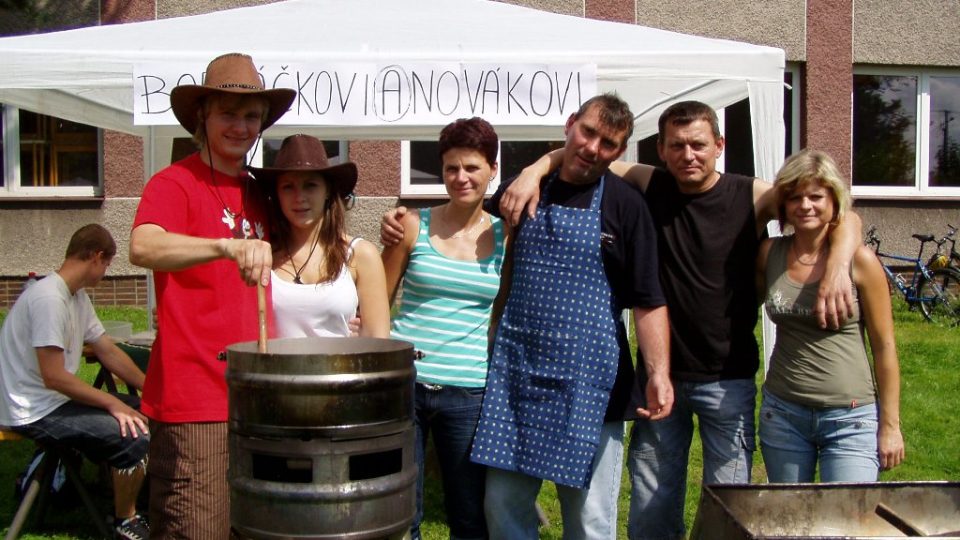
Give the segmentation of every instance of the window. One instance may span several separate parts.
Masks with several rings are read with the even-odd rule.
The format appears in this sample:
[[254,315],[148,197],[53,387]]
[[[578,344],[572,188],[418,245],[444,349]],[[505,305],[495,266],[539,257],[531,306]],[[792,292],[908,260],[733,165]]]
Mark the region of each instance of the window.
[[929,185],[933,187],[960,187],[960,76],[944,77],[930,76],[930,139],[928,155],[929,163]]
[[2,155],[3,173],[0,179],[0,197],[87,196],[97,196],[102,194],[102,178],[100,162],[102,139],[100,130],[94,127],[9,106],[3,105],[1,113],[3,150]]
[[785,157],[800,151],[800,113],[801,91],[800,87],[801,79],[799,64],[794,63],[787,63],[784,75],[784,112],[785,136]]
[[[442,167],[437,141],[403,141],[401,148],[402,176],[401,181],[401,196],[434,198],[447,196],[442,179]],[[495,192],[501,179],[508,179],[518,174],[522,169],[546,153],[563,145],[562,141],[501,141],[498,159],[498,174],[490,183],[487,190],[488,196]]]
[[853,195],[892,196],[960,196],[960,74],[937,70],[905,70],[858,68],[853,77]]

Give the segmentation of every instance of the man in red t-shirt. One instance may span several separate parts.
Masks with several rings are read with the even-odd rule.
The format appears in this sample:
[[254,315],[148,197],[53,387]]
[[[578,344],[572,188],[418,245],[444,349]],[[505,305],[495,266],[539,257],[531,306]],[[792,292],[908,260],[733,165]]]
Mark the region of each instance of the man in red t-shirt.
[[225,349],[229,344],[258,339],[256,283],[268,284],[272,264],[271,245],[265,240],[266,210],[244,168],[246,156],[262,132],[287,111],[296,94],[290,89],[265,90],[250,56],[234,53],[215,58],[208,66],[204,84],[178,86],[170,93],[171,107],[181,125],[194,136],[200,151],[156,173],[146,185],[136,214],[130,241],[130,262],[155,271],[159,333],[153,347],[142,399],[142,410],[150,419],[150,520],[153,538],[225,539],[229,536],[229,491],[227,483],[227,399]]

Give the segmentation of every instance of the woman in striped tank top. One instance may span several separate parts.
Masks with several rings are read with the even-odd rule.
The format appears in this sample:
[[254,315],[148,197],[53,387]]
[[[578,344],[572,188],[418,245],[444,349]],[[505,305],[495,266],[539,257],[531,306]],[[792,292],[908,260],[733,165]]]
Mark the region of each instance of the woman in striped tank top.
[[416,362],[417,380],[415,395],[416,457],[420,471],[418,480],[417,515],[411,533],[414,540],[420,538],[419,525],[422,518],[423,465],[426,441],[431,431],[442,475],[446,513],[451,539],[485,538],[487,534],[483,511],[485,469],[469,461],[469,455],[485,388],[491,313],[500,288],[500,277],[508,235],[504,222],[483,211],[484,195],[497,170],[498,137],[489,123],[477,117],[458,120],[442,129],[439,140],[443,180],[450,199],[445,205],[406,214],[401,220],[405,231],[404,240],[382,251],[389,296],[394,299],[402,278],[402,295],[392,327],[392,337],[411,341],[424,356]]

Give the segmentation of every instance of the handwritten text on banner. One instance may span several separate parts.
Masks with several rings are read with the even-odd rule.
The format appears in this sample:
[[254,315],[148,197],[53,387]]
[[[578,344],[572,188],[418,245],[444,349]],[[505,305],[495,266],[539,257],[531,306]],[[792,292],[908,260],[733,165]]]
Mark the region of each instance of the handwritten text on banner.
[[[371,63],[289,63],[258,65],[259,72],[266,88],[290,88],[298,93],[290,109],[278,123],[289,125],[443,125],[457,118],[481,116],[496,125],[562,125],[581,103],[596,94],[596,65],[574,65],[461,63],[418,63],[382,65]],[[170,110],[169,93],[178,84],[201,84],[204,66],[189,70],[166,63],[147,63],[134,66],[134,110],[136,125],[169,125],[178,123]]]

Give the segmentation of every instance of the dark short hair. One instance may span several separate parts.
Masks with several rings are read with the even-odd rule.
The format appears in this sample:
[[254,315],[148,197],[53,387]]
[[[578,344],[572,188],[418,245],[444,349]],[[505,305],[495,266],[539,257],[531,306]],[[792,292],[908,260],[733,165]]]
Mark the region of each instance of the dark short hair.
[[593,107],[597,107],[601,123],[605,126],[612,128],[618,131],[626,131],[623,141],[624,145],[633,133],[634,125],[634,116],[627,103],[614,92],[608,92],[593,97],[584,102],[575,114],[575,119],[585,114]]
[[674,104],[668,107],[660,116],[658,122],[658,143],[662,145],[666,135],[666,128],[668,124],[678,126],[685,126],[697,120],[703,120],[709,122],[715,139],[719,141],[722,135],[720,131],[718,119],[716,112],[713,108],[705,103],[697,101],[682,101]]
[[102,226],[94,223],[85,225],[74,232],[67,247],[65,257],[82,260],[88,260],[95,256],[97,253],[102,252],[105,258],[112,259],[116,253],[116,243],[108,230]]
[[439,154],[441,158],[449,150],[453,148],[469,148],[480,152],[492,167],[496,162],[499,146],[497,134],[490,123],[479,117],[474,117],[469,119],[459,119],[449,124],[442,129],[439,138]]

